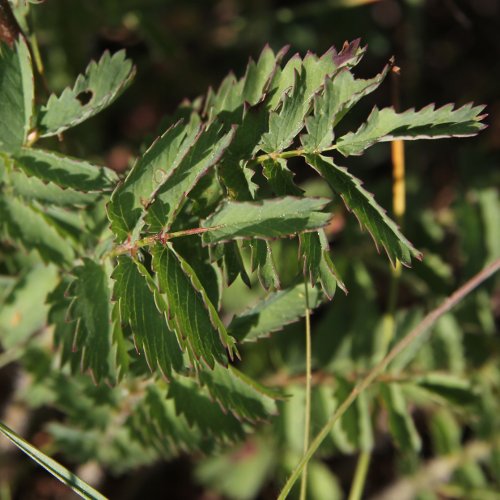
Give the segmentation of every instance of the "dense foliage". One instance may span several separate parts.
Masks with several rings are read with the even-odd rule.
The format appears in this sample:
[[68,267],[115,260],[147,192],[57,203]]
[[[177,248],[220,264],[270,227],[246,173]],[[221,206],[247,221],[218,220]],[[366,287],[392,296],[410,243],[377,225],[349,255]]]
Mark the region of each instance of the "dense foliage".
[[[378,88],[392,69],[392,62],[371,79],[355,78],[353,71],[366,50],[357,40],[339,50],[289,57],[266,46],[256,61],[251,60],[242,78],[230,74],[219,87],[192,101],[185,101],[163,123],[161,134],[145,149],[124,178],[107,168],[66,154],[51,140],[105,109],[131,84],[136,70],[123,52],[105,53],[59,95],[51,95],[43,102],[36,96],[30,49],[22,36],[0,48],[0,223],[3,244],[0,322],[0,337],[5,353],[12,353],[32,377],[23,397],[33,406],[52,405],[64,414],[63,420],[49,424],[55,446],[79,463],[95,460],[117,472],[181,454],[205,454],[197,469],[199,480],[234,498],[253,498],[267,478],[283,478],[301,457],[304,411],[302,316],[318,307],[323,312],[314,328],[313,361],[316,378],[312,394],[313,431],[318,429],[353,387],[354,383],[424,316],[420,305],[384,316],[371,299],[375,293],[364,255],[366,235],[360,237],[356,220],[395,267],[423,258],[355,175],[341,165],[346,157],[359,155],[378,142],[472,136],[482,129],[483,107],[446,105],[399,112],[392,108],[374,109],[362,124],[350,132],[342,120],[361,99]],[[415,403],[425,415],[436,452],[445,454],[460,446],[460,419],[466,419],[482,439],[498,439],[498,367],[483,365],[495,326],[484,292],[456,315],[447,315],[438,323],[436,341],[416,346],[396,359],[385,376],[371,390],[360,395],[323,444],[318,457],[373,449],[381,420],[407,458],[407,470],[414,468],[422,443],[410,412]],[[493,218],[500,202],[494,189],[477,191],[477,206],[461,205],[468,228],[478,220],[488,227],[485,262],[498,254]],[[415,295],[423,297],[434,283],[444,291],[451,272],[439,257],[428,251],[425,263],[409,284]],[[319,458],[309,464],[309,498],[332,498],[340,494],[333,475]],[[345,218],[340,199],[351,214],[346,218],[355,251],[338,256],[329,250],[336,220]],[[458,468],[465,485],[483,481],[485,474],[472,458]],[[470,319],[486,331],[479,343],[471,342],[461,326]],[[312,169],[315,180],[304,186],[295,182],[293,169]],[[495,474],[498,449],[492,456],[490,474]],[[430,222],[425,230],[439,232]],[[463,244],[475,246],[472,236]]]

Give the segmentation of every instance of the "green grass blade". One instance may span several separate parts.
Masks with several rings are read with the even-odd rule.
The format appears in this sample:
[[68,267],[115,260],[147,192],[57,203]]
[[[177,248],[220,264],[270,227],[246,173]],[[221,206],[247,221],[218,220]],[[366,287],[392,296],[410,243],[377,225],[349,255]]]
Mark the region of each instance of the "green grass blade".
[[60,481],[69,487],[83,498],[95,500],[106,499],[106,497],[93,488],[67,469],[57,462],[40,451],[25,440],[11,429],[0,421],[0,433],[6,437],[15,445],[33,460],[43,467]]

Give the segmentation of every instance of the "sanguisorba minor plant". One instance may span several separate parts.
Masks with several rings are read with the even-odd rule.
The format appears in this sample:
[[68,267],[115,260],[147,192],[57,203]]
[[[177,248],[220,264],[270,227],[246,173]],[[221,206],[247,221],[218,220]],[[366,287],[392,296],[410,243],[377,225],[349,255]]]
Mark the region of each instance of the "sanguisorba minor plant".
[[[75,454],[83,461],[96,458],[118,470],[185,452],[212,454],[260,429],[264,432],[288,395],[270,389],[234,366],[263,339],[334,297],[336,287],[344,288],[334,264],[324,228],[332,218],[331,203],[339,196],[361,225],[393,263],[408,266],[421,256],[356,177],[342,166],[342,158],[360,154],[376,143],[398,139],[409,140],[472,136],[482,129],[482,107],[428,106],[420,110],[373,109],[365,122],[354,131],[338,134],[338,124],[360,99],[377,89],[390,70],[390,64],[372,79],[356,79],[352,71],[366,51],[359,41],[344,44],[343,50],[286,58],[286,49],[276,52],[266,46],[256,62],[251,60],[243,77],[228,76],[218,88],[195,100],[183,102],[160,136],[147,148],[124,178],[107,168],[42,147],[45,139],[58,136],[109,106],[133,80],[134,68],[123,52],[105,53],[98,62],[92,62],[71,87],[37,105],[30,49],[22,35],[2,41],[0,66],[0,223],[4,253],[2,260],[2,323],[0,331],[3,348],[32,374],[31,404],[52,403],[68,415],[70,427],[54,424],[51,431],[61,443],[77,443]],[[257,276],[263,291],[256,305],[229,320],[221,315],[221,294],[238,278],[255,287]],[[298,158],[331,188],[332,197],[306,197],[286,163]],[[398,427],[415,439],[401,392],[390,386],[385,397]],[[275,258],[283,243],[293,261],[281,277],[282,263]],[[345,432],[364,432],[358,416],[367,410],[363,401],[349,418],[359,419]],[[347,394],[349,383],[345,379],[336,393],[337,402]]]

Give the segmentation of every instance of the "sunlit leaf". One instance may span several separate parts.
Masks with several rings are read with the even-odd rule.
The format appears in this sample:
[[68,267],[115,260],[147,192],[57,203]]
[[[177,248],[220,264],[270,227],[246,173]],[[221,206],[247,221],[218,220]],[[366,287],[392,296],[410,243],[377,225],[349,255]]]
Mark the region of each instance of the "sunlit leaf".
[[111,227],[120,240],[125,239],[134,230],[144,211],[152,203],[157,192],[176,168],[196,139],[200,128],[196,123],[190,124],[179,122],[170,128],[152,144],[149,148],[137,161],[124,182],[117,187],[113,194],[110,202],[107,207],[108,213],[111,220]]
[[301,142],[306,152],[320,152],[332,145],[334,137],[333,128],[360,99],[377,88],[386,76],[389,70],[389,65],[381,73],[370,80],[356,79],[347,68],[337,73],[333,79],[326,81],[323,93],[316,96],[314,100],[314,114],[306,119],[307,134],[301,135]]
[[164,294],[167,307],[167,313],[171,327],[187,345],[189,349],[197,359],[201,358],[213,369],[215,361],[226,365],[227,361],[224,348],[228,349],[231,358],[235,355],[234,339],[228,335],[224,326],[192,268],[173,248],[170,244],[163,246],[157,246],[153,252],[153,266],[158,275],[160,291]]
[[185,155],[155,195],[155,199],[149,208],[145,219],[149,226],[150,231],[155,232],[166,230],[170,227],[175,216],[179,211],[188,193],[194,188],[200,177],[216,164],[232,140],[234,133],[234,129],[226,131],[224,126],[213,124],[211,126],[202,128],[197,136],[193,145]]
[[344,168],[336,166],[331,159],[318,155],[306,155],[307,162],[323,176],[329,184],[331,188],[341,196],[348,209],[354,213],[362,226],[367,228],[373,238],[376,245],[384,248],[393,264],[398,260],[407,265],[411,263],[411,256],[421,259],[421,255],[403,235],[397,226],[387,215],[385,211],[376,202],[372,194],[364,189],[360,180],[353,176]]
[[413,140],[422,139],[436,139],[450,137],[465,137],[475,135],[486,126],[481,121],[484,116],[480,114],[484,110],[484,106],[473,107],[471,103],[456,109],[450,104],[436,109],[434,105],[430,105],[418,111],[411,109],[399,114],[393,108],[385,108],[381,110],[375,107],[365,123],[355,132],[348,133],[336,141],[336,149],[345,156],[358,155],[376,142],[383,142],[395,139]]
[[75,207],[86,206],[95,203],[99,198],[100,194],[96,192],[91,193],[78,191],[68,188],[64,189],[60,187],[52,182],[46,182],[34,176],[28,176],[22,172],[15,170],[9,173],[8,182],[18,196],[28,201],[32,200],[36,200],[42,203],[54,204],[60,206]]
[[34,93],[33,76],[29,49],[23,37],[19,37],[12,48],[5,44],[0,44],[0,93],[1,97],[0,116],[0,150],[9,153],[15,153],[25,144],[31,125],[34,102]]
[[60,96],[51,95],[46,105],[41,108],[39,116],[39,129],[43,137],[55,135],[82,122],[96,114],[109,105],[121,94],[130,83],[135,73],[132,63],[126,59],[124,50],[111,55],[108,51],[104,53],[99,61],[90,63],[84,74],[79,75],[73,87],[65,89]]
[[302,231],[316,229],[325,225],[329,220],[332,214],[321,212],[329,200],[322,198],[301,198],[285,197],[255,202],[226,202],[213,214],[205,220],[202,227],[212,228],[203,235],[204,242],[210,244],[233,239],[252,238],[271,239],[295,234]]
[[[271,112],[269,119],[269,130],[262,138],[262,149],[269,153],[282,151],[289,146],[304,126],[304,119],[311,109],[313,96],[321,90],[326,80],[342,67],[356,64],[360,55],[358,47],[360,43],[346,46],[339,55],[333,48],[320,57],[310,53],[306,55],[300,66],[295,66],[294,59],[290,60],[280,76],[280,84],[276,92],[279,97],[280,90],[285,90],[290,77],[290,71],[293,70],[294,77],[292,90],[284,96],[280,110]],[[283,86],[282,80],[286,83]]]
[[138,263],[127,257],[120,257],[117,265],[113,273],[113,277],[116,281],[113,294],[118,301],[120,312],[121,321],[129,324],[132,330],[137,348],[144,353],[149,367],[152,371],[158,367],[164,375],[168,377],[172,371],[180,371],[183,366],[182,354],[175,334],[168,329],[164,312],[159,310],[155,302],[155,290],[150,288],[155,286],[147,277],[147,271]]
[[115,172],[105,167],[98,167],[87,162],[46,150],[27,148],[23,148],[20,152],[15,155],[15,165],[28,175],[36,177],[46,182],[51,182],[63,188],[71,188],[76,190],[85,192],[102,191],[110,190],[116,183],[118,179]]

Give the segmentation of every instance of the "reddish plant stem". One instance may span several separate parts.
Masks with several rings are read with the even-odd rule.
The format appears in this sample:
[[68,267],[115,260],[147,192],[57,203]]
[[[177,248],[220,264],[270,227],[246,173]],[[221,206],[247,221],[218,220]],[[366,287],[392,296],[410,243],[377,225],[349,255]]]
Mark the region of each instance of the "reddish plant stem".
[[215,227],[203,228],[194,228],[168,233],[160,232],[133,242],[129,242],[119,245],[109,252],[105,257],[116,257],[116,256],[128,253],[134,254],[141,248],[154,245],[156,242],[165,245],[169,240],[180,237],[200,234],[218,229],[222,226],[213,226]]

